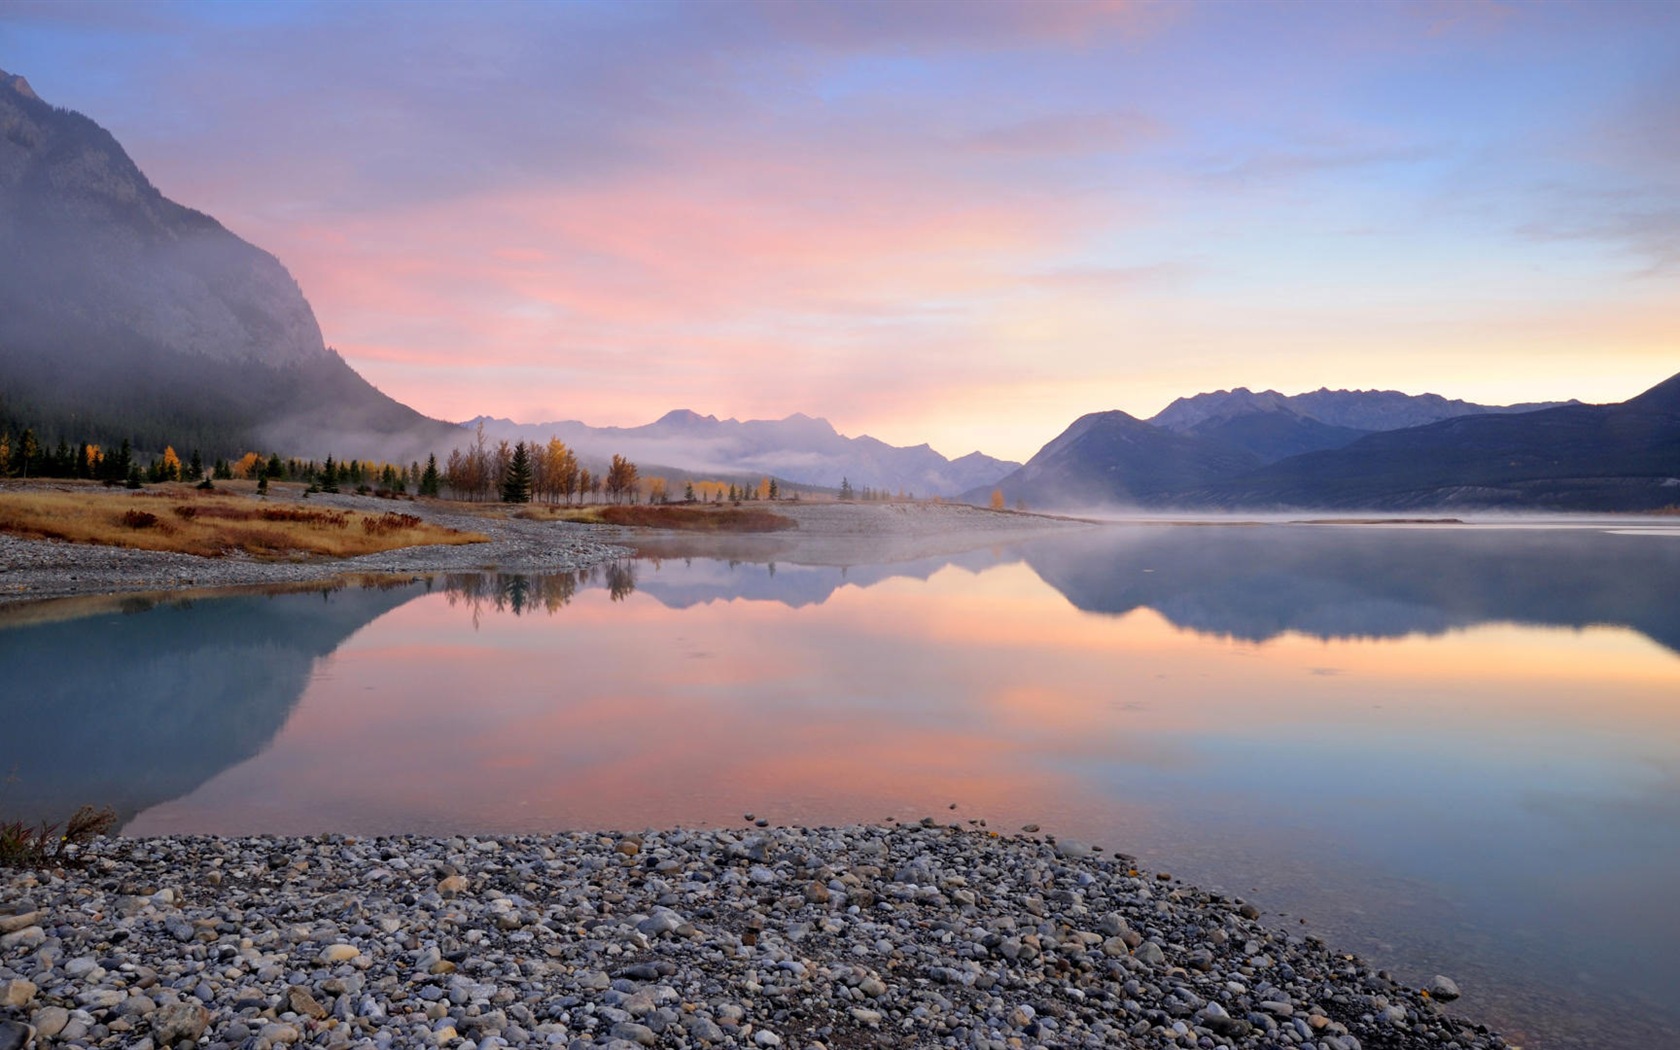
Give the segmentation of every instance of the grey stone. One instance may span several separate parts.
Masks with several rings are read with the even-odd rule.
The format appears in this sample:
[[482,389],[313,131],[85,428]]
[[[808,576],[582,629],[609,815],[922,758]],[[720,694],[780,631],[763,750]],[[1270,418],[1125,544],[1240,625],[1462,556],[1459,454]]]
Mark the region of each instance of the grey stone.
[[183,1040],[195,1041],[202,1036],[210,1021],[209,1011],[202,1004],[195,1002],[183,1002],[157,1009],[150,1018],[153,1035],[157,1043],[163,1046],[172,1046]]
[[1428,989],[1431,997],[1443,1002],[1451,1002],[1461,997],[1461,992],[1455,981],[1448,977],[1437,974],[1432,977]]

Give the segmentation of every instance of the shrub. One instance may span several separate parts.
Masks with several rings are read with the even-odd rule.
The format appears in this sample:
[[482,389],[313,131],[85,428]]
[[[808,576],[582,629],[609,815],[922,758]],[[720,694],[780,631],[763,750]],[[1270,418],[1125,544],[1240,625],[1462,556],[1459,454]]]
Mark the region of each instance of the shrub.
[[154,514],[145,511],[130,509],[123,514],[121,521],[124,526],[134,529],[145,529],[155,527],[158,523],[158,517]]
[[362,520],[362,528],[369,536],[385,535],[417,527],[422,524],[422,519],[415,515],[395,512],[389,512],[376,517],[367,517]]
[[81,847],[99,836],[109,834],[116,825],[117,815],[109,806],[99,809],[84,804],[68,819],[60,835],[58,825],[44,822],[35,827],[21,821],[0,822],[0,867],[40,866],[50,862],[66,859],[66,847]]

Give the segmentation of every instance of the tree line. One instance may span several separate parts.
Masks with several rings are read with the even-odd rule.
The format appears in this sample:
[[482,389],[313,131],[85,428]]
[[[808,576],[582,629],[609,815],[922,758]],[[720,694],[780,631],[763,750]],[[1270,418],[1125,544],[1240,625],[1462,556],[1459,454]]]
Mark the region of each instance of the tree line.
[[[113,451],[87,441],[43,447],[29,426],[15,433],[0,427],[0,477],[85,479],[138,487],[146,483],[187,482],[210,488],[215,480],[254,479],[263,493],[272,480],[307,484],[306,493],[347,491],[392,496],[451,497],[464,500],[573,505],[594,502],[665,504],[676,501],[667,478],[643,475],[635,463],[615,453],[604,471],[592,472],[564,442],[554,437],[545,444],[501,441],[491,444],[480,425],[471,444],[451,451],[441,468],[435,455],[406,465],[329,456],[323,461],[250,451],[233,460],[217,458],[208,464],[196,448],[183,460],[171,444],[149,458],[136,452],[128,439]],[[755,484],[693,479],[685,480],[680,500],[689,504],[788,499],[777,479],[765,477]],[[891,498],[866,488],[862,499]],[[844,482],[841,497],[854,498],[848,482]]]

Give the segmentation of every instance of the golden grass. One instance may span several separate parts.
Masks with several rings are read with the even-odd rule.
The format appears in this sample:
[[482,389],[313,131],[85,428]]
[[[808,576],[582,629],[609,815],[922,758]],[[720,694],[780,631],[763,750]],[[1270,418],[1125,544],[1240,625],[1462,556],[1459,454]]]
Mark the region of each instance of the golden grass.
[[94,488],[0,492],[0,532],[91,544],[217,557],[238,551],[261,558],[290,558],[298,555],[343,558],[417,545],[483,543],[488,537],[438,526],[401,512],[374,514],[291,501],[257,500],[242,496],[200,492],[184,486],[153,492],[114,492]]
[[607,505],[578,508],[531,508],[517,512],[516,517],[528,520],[561,520],[575,522],[689,531],[740,533],[762,533],[798,528],[797,521],[766,510],[722,507],[661,506],[651,505]]

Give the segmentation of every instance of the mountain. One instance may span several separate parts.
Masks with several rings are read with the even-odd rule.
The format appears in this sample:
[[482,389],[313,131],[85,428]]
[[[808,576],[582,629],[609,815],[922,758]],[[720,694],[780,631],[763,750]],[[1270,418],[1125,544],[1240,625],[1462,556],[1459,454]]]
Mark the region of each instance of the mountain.
[[236,236],[211,217],[167,199],[151,184],[110,133],[82,114],[50,106],[35,95],[24,78],[0,71],[0,413],[0,424],[30,425],[45,439],[133,440],[141,449],[200,447],[208,454],[230,455],[252,448],[306,455],[373,455],[443,446],[455,432],[378,392],[324,344],[315,316],[295,281],[277,259]]
[[[1325,391],[1293,397],[1240,390],[1179,400],[1164,413],[1168,425],[1142,422],[1118,411],[1083,417],[1018,471],[997,483],[1008,500],[1024,499],[1035,507],[1089,508],[1103,505],[1166,509],[1270,510],[1274,509],[1409,510],[1469,507],[1526,510],[1651,510],[1680,505],[1680,379],[1679,375],[1620,405],[1589,405],[1573,402],[1527,411],[1473,406],[1428,395],[1420,399],[1388,392]],[[1330,420],[1381,423],[1442,410],[1454,414],[1422,425],[1366,433]],[[963,498],[984,503],[990,490],[976,488]]]
[[1572,404],[1520,414],[1463,415],[1423,426],[1371,434],[1344,447],[1297,456],[1203,486],[1187,485],[1179,504],[1198,507],[1307,507],[1402,510],[1417,508],[1481,507],[1538,510],[1651,510],[1680,505],[1680,378],[1679,374],[1631,400],[1615,405]]
[[1284,407],[1208,417],[1178,432],[1252,453],[1265,464],[1306,452],[1343,447],[1367,435],[1372,431],[1331,425]]
[[995,483],[977,487],[961,496],[966,502],[986,503],[995,487],[1010,505],[1022,500],[1034,507],[1090,507],[1120,504],[1147,505],[1190,486],[1200,486],[1259,468],[1262,459],[1253,453],[1191,435],[1173,433],[1117,410],[1082,416],[1020,468]]
[[897,448],[870,436],[845,437],[826,420],[796,413],[780,420],[724,420],[686,410],[673,410],[651,424],[634,427],[593,427],[577,421],[524,424],[481,416],[463,425],[472,429],[482,423],[489,438],[542,443],[556,436],[586,459],[603,460],[618,453],[640,464],[664,464],[667,471],[717,477],[774,477],[800,484],[836,489],[844,478],[855,487],[911,492],[920,496],[951,495],[994,482],[1020,466],[975,452],[950,461],[925,444]]
[[1258,413],[1285,412],[1335,428],[1369,432],[1410,428],[1466,415],[1523,413],[1566,404],[1554,402],[1491,406],[1449,399],[1433,394],[1411,395],[1396,391],[1319,390],[1296,395],[1284,395],[1272,389],[1257,393],[1241,387],[1179,398],[1149,420],[1153,424],[1173,431],[1188,431],[1217,418],[1230,419]]

